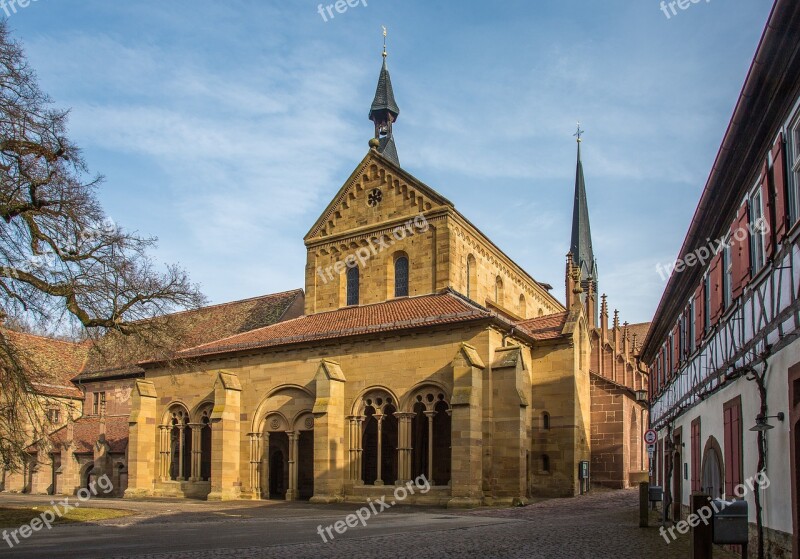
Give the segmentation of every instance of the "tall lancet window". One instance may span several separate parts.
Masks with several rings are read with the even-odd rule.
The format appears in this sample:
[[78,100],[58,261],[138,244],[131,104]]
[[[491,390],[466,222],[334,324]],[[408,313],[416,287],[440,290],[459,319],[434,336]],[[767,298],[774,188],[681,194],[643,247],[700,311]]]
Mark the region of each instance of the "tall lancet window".
[[359,305],[359,271],[358,267],[348,268],[346,279],[347,277],[347,297],[346,301],[348,306]]
[[405,256],[400,256],[395,261],[395,297],[407,297],[409,294],[409,259]]

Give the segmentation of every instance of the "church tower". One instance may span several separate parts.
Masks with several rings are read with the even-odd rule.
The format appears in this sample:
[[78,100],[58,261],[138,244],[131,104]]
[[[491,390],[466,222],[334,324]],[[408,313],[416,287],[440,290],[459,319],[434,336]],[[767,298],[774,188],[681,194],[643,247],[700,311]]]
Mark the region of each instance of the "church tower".
[[376,92],[369,114],[369,118],[375,125],[375,137],[369,144],[376,148],[381,154],[399,167],[400,165],[392,130],[393,124],[397,119],[400,111],[395,100],[390,76],[387,65],[386,36],[386,28],[383,29],[384,37],[383,62],[378,81]]
[[577,161],[571,243],[570,252],[574,265],[579,268],[581,285],[583,292],[581,296],[586,305],[587,315],[592,327],[596,327],[598,323],[597,312],[597,306],[594,300],[598,292],[598,280],[597,265],[593,252],[587,197],[581,155],[582,131],[579,126],[575,136],[577,140]]

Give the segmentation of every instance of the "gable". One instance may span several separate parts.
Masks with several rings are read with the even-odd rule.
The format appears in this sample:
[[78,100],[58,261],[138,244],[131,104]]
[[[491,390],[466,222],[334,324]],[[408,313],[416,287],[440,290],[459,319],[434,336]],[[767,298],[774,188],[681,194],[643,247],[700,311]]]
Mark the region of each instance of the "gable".
[[[316,241],[339,237],[351,232],[369,229],[381,224],[397,222],[412,219],[422,213],[441,208],[453,208],[452,203],[414,177],[393,164],[375,150],[371,150],[348,179],[316,222],[304,239],[307,246]],[[375,196],[378,192],[379,202],[375,203]]]

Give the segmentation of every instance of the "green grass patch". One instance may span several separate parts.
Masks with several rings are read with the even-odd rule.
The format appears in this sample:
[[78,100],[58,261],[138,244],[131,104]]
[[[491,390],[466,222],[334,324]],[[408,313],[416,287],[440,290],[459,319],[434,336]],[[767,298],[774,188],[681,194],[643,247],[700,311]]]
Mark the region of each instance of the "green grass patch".
[[[92,522],[117,518],[132,515],[133,511],[118,509],[96,508],[88,508],[80,507],[69,510],[62,516],[56,518],[54,524],[88,522]],[[0,528],[12,528],[27,524],[33,519],[39,517],[43,512],[48,511],[54,512],[52,507],[46,506],[41,507],[19,508],[0,508]],[[64,510],[59,507],[59,511]]]

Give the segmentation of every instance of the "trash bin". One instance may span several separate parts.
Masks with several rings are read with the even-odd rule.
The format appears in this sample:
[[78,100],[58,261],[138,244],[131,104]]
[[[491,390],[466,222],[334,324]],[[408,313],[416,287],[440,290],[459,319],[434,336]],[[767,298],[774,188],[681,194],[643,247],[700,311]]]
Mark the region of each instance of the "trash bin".
[[712,510],[714,510],[712,523],[713,531],[713,544],[747,544],[749,538],[748,529],[748,504],[745,500],[727,501],[716,499],[712,503]]

